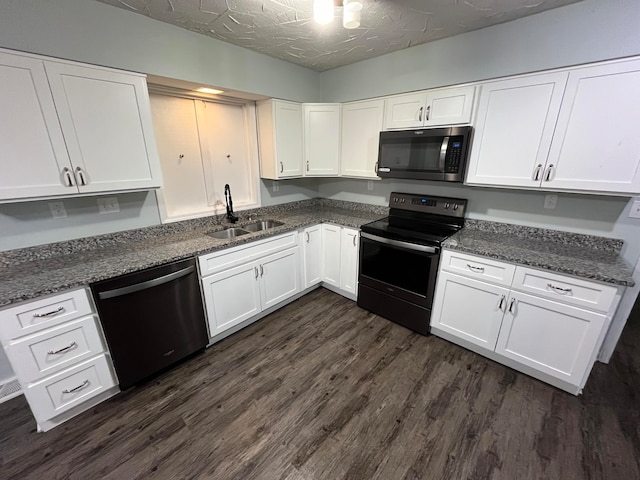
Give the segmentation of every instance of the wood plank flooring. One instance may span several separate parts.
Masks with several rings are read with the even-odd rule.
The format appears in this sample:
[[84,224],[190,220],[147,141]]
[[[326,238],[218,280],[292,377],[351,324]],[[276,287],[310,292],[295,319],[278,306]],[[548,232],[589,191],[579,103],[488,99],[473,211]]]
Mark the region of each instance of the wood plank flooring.
[[22,396],[0,406],[0,479],[232,479],[333,480],[340,479],[421,480],[434,479],[606,479],[623,480],[640,479],[640,321],[629,325],[610,365],[597,364],[583,395],[577,398],[433,336],[424,337],[358,308],[355,303],[321,288],[216,345],[182,365],[143,386],[127,391],[49,432],[39,435]]

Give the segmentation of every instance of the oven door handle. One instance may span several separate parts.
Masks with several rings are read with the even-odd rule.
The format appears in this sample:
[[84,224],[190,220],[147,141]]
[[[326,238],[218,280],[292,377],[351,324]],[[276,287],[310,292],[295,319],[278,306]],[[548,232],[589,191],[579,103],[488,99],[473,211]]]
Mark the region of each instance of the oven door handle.
[[428,253],[437,253],[439,249],[437,247],[421,245],[416,244],[402,241],[394,240],[362,232],[360,237],[364,238],[381,243],[396,246],[410,250]]

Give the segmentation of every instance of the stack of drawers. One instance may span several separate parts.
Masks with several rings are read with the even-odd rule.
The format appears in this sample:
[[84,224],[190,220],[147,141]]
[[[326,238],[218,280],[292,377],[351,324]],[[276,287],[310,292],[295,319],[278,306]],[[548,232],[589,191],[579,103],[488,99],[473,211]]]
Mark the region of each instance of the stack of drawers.
[[75,409],[77,414],[84,410],[88,401],[106,393],[111,389],[111,395],[117,382],[96,315],[86,289],[80,289],[0,310],[0,338],[40,429],[47,430],[60,422],[51,420]]

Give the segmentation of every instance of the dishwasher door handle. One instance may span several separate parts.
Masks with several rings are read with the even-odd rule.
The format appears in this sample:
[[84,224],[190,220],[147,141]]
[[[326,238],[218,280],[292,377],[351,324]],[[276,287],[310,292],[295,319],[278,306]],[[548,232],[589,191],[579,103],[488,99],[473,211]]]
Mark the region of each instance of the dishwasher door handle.
[[174,280],[188,275],[195,272],[195,266],[191,266],[184,269],[150,280],[136,284],[111,290],[100,292],[98,295],[100,299],[108,299],[155,287]]

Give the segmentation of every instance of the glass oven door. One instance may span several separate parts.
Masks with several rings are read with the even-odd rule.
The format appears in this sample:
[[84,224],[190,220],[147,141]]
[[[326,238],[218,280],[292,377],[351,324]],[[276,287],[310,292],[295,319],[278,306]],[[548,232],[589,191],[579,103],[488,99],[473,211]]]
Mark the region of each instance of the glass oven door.
[[436,247],[419,245],[380,237],[363,232],[361,236],[360,251],[359,282],[368,286],[429,309],[432,304],[440,253],[440,249]]

